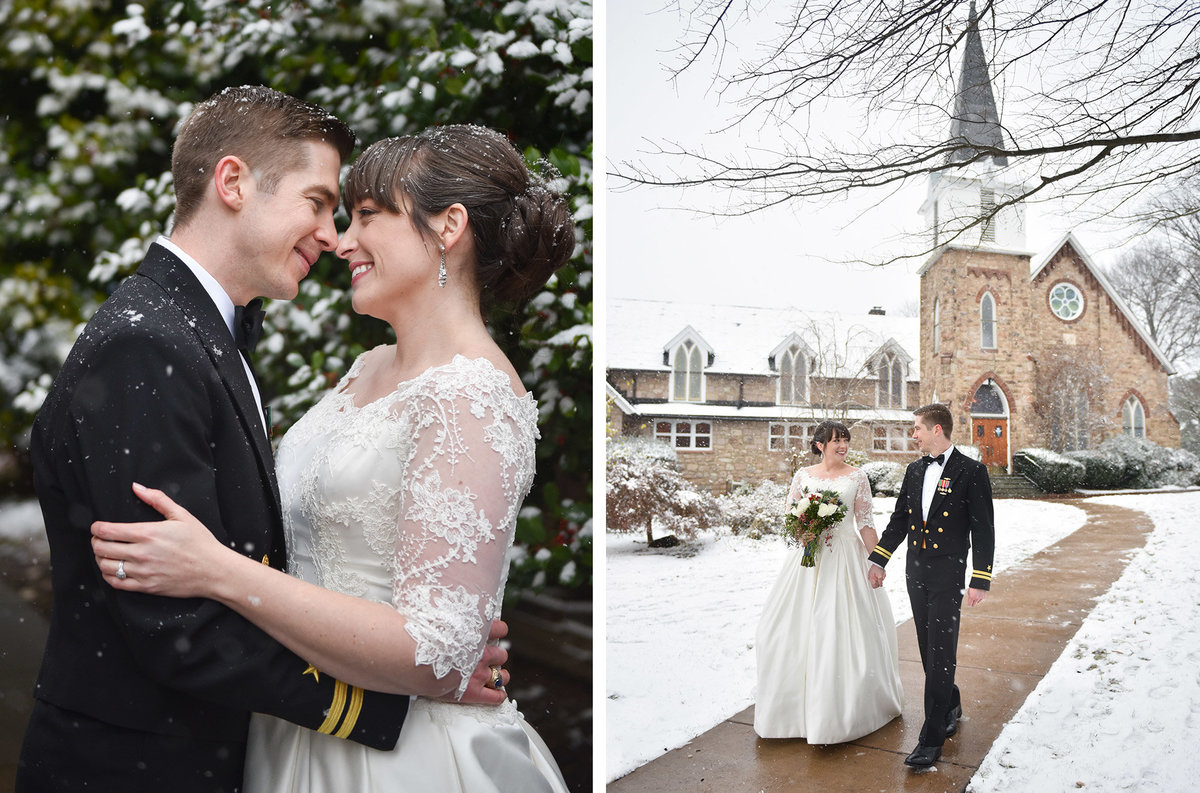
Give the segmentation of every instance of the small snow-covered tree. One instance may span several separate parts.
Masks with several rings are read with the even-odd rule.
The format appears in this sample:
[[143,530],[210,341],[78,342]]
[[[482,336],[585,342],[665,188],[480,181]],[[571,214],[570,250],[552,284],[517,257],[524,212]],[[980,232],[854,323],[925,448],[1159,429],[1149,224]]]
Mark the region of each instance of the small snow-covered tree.
[[668,444],[650,439],[619,437],[608,442],[606,453],[606,515],[608,530],[615,532],[645,531],[648,543],[654,543],[654,526],[656,522],[665,529],[684,536],[692,536],[697,529],[709,528],[720,523],[721,515],[715,499],[707,493],[699,491],[679,473],[674,450]]

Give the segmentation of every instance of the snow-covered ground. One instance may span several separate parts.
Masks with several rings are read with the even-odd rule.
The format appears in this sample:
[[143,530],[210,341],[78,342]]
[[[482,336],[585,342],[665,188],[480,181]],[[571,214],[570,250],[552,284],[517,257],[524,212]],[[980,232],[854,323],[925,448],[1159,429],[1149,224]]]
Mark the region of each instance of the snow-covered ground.
[[[1158,779],[1162,785],[1142,788],[1169,791],[1192,789],[1178,784],[1200,772],[1193,746],[1200,735],[1200,617],[1200,585],[1192,580],[1188,540],[1200,511],[1200,492],[1105,497],[1101,500],[1148,512],[1155,522],[1155,534],[1085,623],[1064,654],[998,740],[972,783],[972,792],[1069,789],[1118,790],[1133,780]],[[757,619],[786,549],[779,539],[758,541],[707,533],[683,553],[648,552],[644,539],[608,535],[606,565],[607,779],[614,779],[692,738],[753,703],[755,679],[753,640]],[[1063,502],[996,501],[997,545],[995,571],[1000,574],[1077,529],[1086,520],[1083,510]],[[910,618],[900,558],[893,558],[886,583],[897,624]],[[882,527],[895,500],[875,499],[876,523]]]

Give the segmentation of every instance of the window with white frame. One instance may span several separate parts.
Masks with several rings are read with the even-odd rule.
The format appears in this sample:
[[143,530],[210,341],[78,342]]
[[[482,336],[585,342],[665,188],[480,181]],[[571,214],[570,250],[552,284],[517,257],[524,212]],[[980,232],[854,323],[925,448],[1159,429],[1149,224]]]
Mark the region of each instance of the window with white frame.
[[879,357],[876,363],[877,387],[877,396],[876,403],[878,407],[904,408],[904,393],[905,378],[903,362],[894,353],[887,353]]
[[655,425],[655,438],[669,442],[675,449],[708,450],[712,449],[712,426],[711,422],[700,420],[684,419],[682,420],[658,420]]
[[779,404],[801,404],[807,401],[807,362],[803,353],[798,346],[792,345],[779,358]]
[[672,397],[673,401],[683,401],[696,402],[703,401],[702,391],[703,365],[704,354],[698,345],[689,340],[681,343],[675,350],[673,364]]
[[1122,430],[1124,434],[1137,438],[1145,438],[1145,410],[1140,400],[1135,396],[1131,395],[1125,402],[1122,409]]
[[906,425],[883,425],[877,424],[872,429],[874,451],[899,452],[908,451],[912,446],[909,431],[910,427]]
[[785,451],[794,449],[809,450],[813,430],[816,425],[791,422],[771,422],[769,428],[769,451]]
[[980,302],[980,317],[981,347],[985,349],[996,349],[996,302],[990,292],[986,292]]
[[994,190],[990,188],[982,188],[980,192],[980,207],[981,229],[980,236],[981,242],[987,243],[995,241],[995,220],[996,202]]

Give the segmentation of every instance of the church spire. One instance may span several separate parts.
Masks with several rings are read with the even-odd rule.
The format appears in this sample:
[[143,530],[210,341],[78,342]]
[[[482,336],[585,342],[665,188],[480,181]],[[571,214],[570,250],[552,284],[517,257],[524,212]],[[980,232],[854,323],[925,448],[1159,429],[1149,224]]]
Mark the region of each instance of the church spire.
[[[961,73],[953,111],[949,142],[967,144],[951,151],[947,162],[964,162],[976,155],[979,147],[1003,147],[1003,136],[981,40],[974,0],[972,0],[969,18]],[[1001,155],[993,158],[994,164],[1002,166],[1007,165],[1007,157]]]

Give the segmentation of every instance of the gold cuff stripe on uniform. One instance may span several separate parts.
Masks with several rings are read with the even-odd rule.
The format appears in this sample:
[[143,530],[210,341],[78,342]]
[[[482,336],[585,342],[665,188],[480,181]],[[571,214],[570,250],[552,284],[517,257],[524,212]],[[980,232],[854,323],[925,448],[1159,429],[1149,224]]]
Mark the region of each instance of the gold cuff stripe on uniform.
[[329,711],[325,720],[318,729],[318,732],[325,734],[331,734],[341,718],[346,702],[346,694],[347,684],[339,680],[335,680],[335,688],[332,702]]
[[355,726],[362,708],[364,693],[363,689],[355,686],[351,686],[350,704],[341,727],[334,736],[344,739],[349,737]]
[[874,549],[874,553],[878,553],[886,559],[891,559],[892,554],[885,549],[881,546],[877,545]]
[[974,577],[989,581],[993,580],[992,579],[992,575],[986,572],[974,570],[972,574]]

